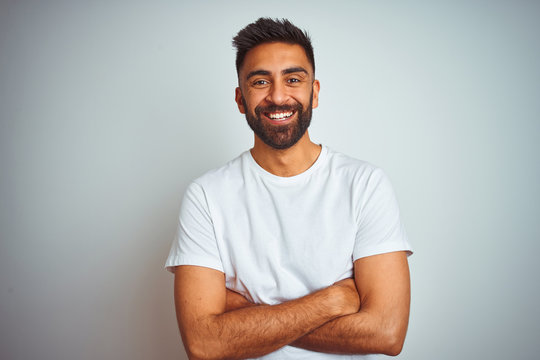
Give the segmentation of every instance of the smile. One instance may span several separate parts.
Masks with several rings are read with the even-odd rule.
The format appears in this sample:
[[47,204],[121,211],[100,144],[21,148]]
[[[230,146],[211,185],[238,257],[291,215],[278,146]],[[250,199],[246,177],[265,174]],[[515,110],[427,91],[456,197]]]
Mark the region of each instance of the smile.
[[292,116],[293,114],[294,116],[295,111],[288,111],[286,112],[266,113],[264,113],[265,116],[275,121],[282,121],[286,120]]

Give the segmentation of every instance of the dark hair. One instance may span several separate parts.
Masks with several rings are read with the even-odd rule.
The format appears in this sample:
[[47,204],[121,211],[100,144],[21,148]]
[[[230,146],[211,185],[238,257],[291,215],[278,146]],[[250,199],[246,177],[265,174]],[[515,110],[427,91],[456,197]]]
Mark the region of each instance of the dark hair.
[[307,32],[300,29],[286,19],[259,18],[257,21],[248,25],[238,32],[238,33],[233,39],[233,46],[237,49],[236,58],[236,68],[238,75],[247,52],[259,45],[272,42],[281,42],[300,45],[304,50],[308,59],[315,73],[315,64],[312,44],[309,36]]

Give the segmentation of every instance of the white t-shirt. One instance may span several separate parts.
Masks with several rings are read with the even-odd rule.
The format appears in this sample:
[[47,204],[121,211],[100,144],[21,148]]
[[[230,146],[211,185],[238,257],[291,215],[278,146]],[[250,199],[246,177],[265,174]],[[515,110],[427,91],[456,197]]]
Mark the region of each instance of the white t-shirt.
[[[398,206],[390,182],[381,170],[366,162],[354,159],[323,146],[321,152],[315,163],[307,171],[292,177],[281,177],[271,174],[258,165],[248,150],[219,169],[210,171],[190,184],[187,189],[181,206],[178,231],[166,263],[168,271],[178,265],[194,265],[208,267],[225,273],[227,288],[237,291],[255,303],[276,304],[301,297],[353,275],[353,263],[356,259],[377,254],[404,250],[412,253],[405,231],[400,219]],[[372,356],[347,356],[318,353],[287,346],[263,358],[268,359],[300,358],[313,359],[368,359]]]

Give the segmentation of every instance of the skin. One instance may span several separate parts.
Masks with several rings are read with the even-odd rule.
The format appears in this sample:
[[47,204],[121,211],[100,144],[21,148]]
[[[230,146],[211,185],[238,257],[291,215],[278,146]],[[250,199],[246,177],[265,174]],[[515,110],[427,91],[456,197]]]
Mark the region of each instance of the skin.
[[[314,351],[341,354],[361,354],[380,353],[388,355],[398,355],[402,349],[408,325],[410,302],[410,283],[407,257],[404,252],[395,252],[358,259],[354,264],[355,279],[347,279],[350,283],[355,284],[361,297],[361,304],[360,311],[348,316],[344,316],[327,323],[292,343],[290,345]],[[258,306],[237,293],[227,289],[227,298],[226,311],[232,311],[248,307]]]
[[[297,102],[305,107],[309,106],[311,96],[313,109],[317,107],[320,84],[318,80],[314,79],[313,69],[301,46],[281,43],[269,43],[260,45],[248,52],[239,74],[239,85],[235,92],[235,99],[240,113],[245,114],[249,112],[253,114],[257,105],[263,106],[272,104],[281,105],[291,104]],[[254,134],[254,146],[251,150],[251,154],[257,163],[266,170],[278,176],[294,176],[306,170],[314,163],[321,151],[321,147],[310,140],[309,131],[306,131],[303,137],[293,146],[284,150],[275,149],[267,145],[258,137]],[[248,75],[261,70],[269,73],[267,75],[259,74],[248,78]],[[289,73],[282,73],[289,69],[305,69],[307,73],[300,71]],[[294,122],[298,120],[298,114],[296,114],[287,122]],[[262,120],[271,124],[271,120],[263,116]],[[242,103],[242,96],[244,97],[247,107]]]
[[[378,353],[397,355],[402,349],[409,319],[410,285],[407,257],[404,252],[394,252],[357,259],[354,264],[354,279],[347,279],[301,298],[275,305],[253,304],[225,287],[225,276],[221,271],[195,266],[177,266],[175,274],[175,300],[178,322],[185,347],[190,359],[238,359],[262,356],[287,345],[323,352],[357,354]],[[319,81],[314,78],[313,70],[301,46],[281,43],[261,44],[248,52],[239,74],[239,85],[236,89],[235,98],[240,113],[255,116],[257,106],[301,104],[304,109],[310,104],[314,108],[318,107]],[[311,141],[307,131],[295,144],[286,149],[274,149],[256,135],[251,153],[256,162],[267,171],[279,176],[294,176],[308,169],[320,155],[321,147]],[[283,122],[278,122],[263,114],[259,119],[266,127],[292,126],[299,117],[296,113]]]
[[178,266],[175,273],[175,302],[180,330],[185,348],[190,359],[242,359],[262,356],[289,344],[333,319],[358,312],[360,304],[356,288],[348,282],[340,282],[304,297],[272,306],[265,305],[244,307],[233,311],[226,312],[226,304],[227,293],[224,274],[216,270],[197,266]]

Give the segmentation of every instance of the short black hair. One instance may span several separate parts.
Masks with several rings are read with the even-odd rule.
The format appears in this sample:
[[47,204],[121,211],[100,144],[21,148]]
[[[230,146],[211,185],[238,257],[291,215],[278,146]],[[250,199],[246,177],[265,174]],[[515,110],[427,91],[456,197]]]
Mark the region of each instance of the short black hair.
[[233,39],[233,46],[237,49],[236,58],[236,69],[238,74],[246,56],[247,52],[259,45],[272,42],[281,42],[300,45],[304,50],[308,59],[315,73],[315,65],[313,49],[310,38],[307,32],[298,28],[286,19],[279,19],[265,18],[261,17],[255,22],[248,25],[238,32],[238,33]]

